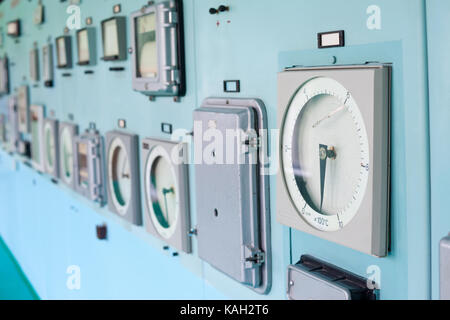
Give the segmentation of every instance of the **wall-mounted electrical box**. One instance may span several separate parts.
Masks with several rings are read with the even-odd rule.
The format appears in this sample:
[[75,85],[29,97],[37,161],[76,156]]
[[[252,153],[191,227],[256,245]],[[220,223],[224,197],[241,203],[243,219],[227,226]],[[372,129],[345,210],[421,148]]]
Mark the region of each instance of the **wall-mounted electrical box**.
[[142,142],[142,165],[144,177],[145,205],[144,223],[147,231],[151,234],[161,239],[178,250],[191,253],[191,241],[189,235],[190,225],[189,202],[188,154],[187,144],[155,139],[144,139]]
[[117,131],[113,131],[106,134],[106,142],[107,150],[106,154],[107,172],[108,204],[109,209],[127,221],[133,224],[138,225],[142,225],[140,189],[139,149],[138,142],[138,136]]
[[368,288],[368,285],[374,285],[366,279],[311,256],[305,254],[296,265],[292,265],[288,267],[287,278],[287,295],[290,300],[376,300],[376,292],[372,289]]
[[97,57],[96,38],[96,29],[93,27],[86,27],[88,28],[81,29],[76,32],[77,39],[78,57],[78,65],[83,66],[92,66],[96,64]]
[[92,127],[78,137],[75,138],[74,147],[74,161],[76,170],[75,175],[75,190],[82,195],[91,200],[98,203],[102,206],[106,203],[106,199],[105,176],[103,163],[104,159],[104,149],[103,138],[95,128],[96,127]]
[[66,35],[58,37],[55,41],[56,42],[57,64],[57,68],[60,69],[71,69],[73,65],[72,54],[72,40],[71,36],[67,35]]
[[78,134],[78,126],[74,124],[65,122],[61,122],[59,125],[59,160],[60,174],[59,174],[61,181],[65,184],[70,188],[75,189],[75,172],[77,172],[75,167],[74,154],[74,143],[75,139]]
[[54,69],[53,50],[53,46],[52,44],[48,44],[43,47],[42,51],[43,63],[43,76],[44,86],[47,87],[53,87],[54,81]]
[[134,12],[131,16],[131,32],[133,59],[133,89],[150,96],[184,96],[186,91],[185,77],[184,56],[183,13],[183,6],[181,1],[175,0],[170,0],[147,6],[138,11]]
[[18,120],[18,124],[19,132],[22,133],[29,133],[30,129],[30,123],[29,94],[29,90],[28,86],[22,86],[17,89],[17,100]]
[[29,64],[30,70],[30,79],[34,82],[38,82],[40,78],[39,61],[39,55],[38,50],[37,48],[33,48],[30,52],[30,66]]
[[[262,294],[267,293],[271,285],[270,219],[269,206],[269,186],[262,159],[266,159],[267,147],[266,135],[262,134],[267,127],[266,111],[263,103],[259,100],[231,99],[206,99],[201,108],[194,112],[194,154],[196,166],[197,220],[198,251],[200,258],[237,281]],[[211,135],[224,137],[222,142],[213,146],[206,142]],[[228,139],[231,132],[234,136]]]
[[48,119],[48,118],[44,120],[43,140],[44,146],[44,158],[45,172],[55,178],[59,178],[59,121],[54,119]]
[[123,61],[127,59],[126,31],[126,17],[113,17],[108,19],[101,22],[102,34],[103,56],[102,60],[107,61]]
[[45,171],[44,156],[44,140],[43,136],[44,130],[44,124],[45,110],[44,106],[38,105],[32,105],[30,108],[31,135],[31,151],[33,167],[36,170],[43,172]]

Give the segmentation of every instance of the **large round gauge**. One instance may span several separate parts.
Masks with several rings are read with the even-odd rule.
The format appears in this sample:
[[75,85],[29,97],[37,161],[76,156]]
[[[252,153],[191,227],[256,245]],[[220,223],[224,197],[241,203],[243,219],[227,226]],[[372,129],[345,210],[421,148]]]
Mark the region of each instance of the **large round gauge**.
[[52,172],[54,170],[55,166],[56,149],[54,136],[52,125],[50,122],[46,122],[44,128],[44,135],[45,151],[45,155],[47,170]]
[[111,144],[111,145],[108,157],[109,166],[109,178],[110,190],[112,190],[111,198],[119,214],[125,215],[130,204],[132,192],[132,180],[130,166],[130,159],[126,147],[120,138],[115,138]]
[[151,220],[157,231],[163,238],[169,239],[175,232],[178,220],[180,210],[179,193],[179,188],[174,167],[167,151],[162,146],[157,146],[151,152],[148,158],[145,171],[145,188],[147,204]]
[[362,115],[356,102],[349,91],[337,81],[326,77],[316,77],[307,81],[301,86],[292,99],[285,116],[282,135],[282,160],[285,183],[293,203],[300,214],[310,225],[319,230],[331,232],[340,230],[350,223],[357,213],[363,200],[368,182],[370,165],[369,160],[369,141]]
[[73,141],[71,133],[69,127],[65,127],[62,131],[60,139],[61,139],[61,146],[60,151],[61,155],[62,177],[68,184],[71,184],[73,180],[74,163],[73,154]]

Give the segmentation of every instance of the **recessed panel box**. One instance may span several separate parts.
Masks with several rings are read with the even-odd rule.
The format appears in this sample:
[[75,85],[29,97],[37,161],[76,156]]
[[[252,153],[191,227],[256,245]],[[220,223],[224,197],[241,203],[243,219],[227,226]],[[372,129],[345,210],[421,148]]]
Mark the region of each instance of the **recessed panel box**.
[[88,28],[81,29],[76,32],[77,37],[78,59],[78,65],[83,66],[92,66],[96,64],[97,55],[96,54],[97,50],[96,45],[96,29],[93,27],[86,27]]
[[74,124],[70,123],[63,122],[59,124],[59,158],[60,176],[60,180],[70,188],[75,189],[75,173],[78,170],[75,168],[74,153],[74,143],[75,139],[78,134],[78,126]]
[[71,36],[67,35],[63,36],[59,36],[61,37],[56,38],[55,43],[56,41],[57,63],[57,68],[60,69],[71,69],[73,65],[72,56],[72,40]]
[[450,234],[441,240],[440,245],[440,300],[450,300]]
[[6,55],[2,58],[0,58],[0,96],[7,94],[9,94],[10,85],[9,84],[9,61]]
[[103,51],[103,56],[102,60],[107,61],[123,61],[127,59],[127,53],[128,55],[126,40],[126,17],[112,17],[101,22]]
[[142,142],[142,165],[144,176],[145,200],[145,206],[144,223],[147,231],[151,234],[161,239],[176,249],[189,253],[191,252],[191,241],[189,235],[190,225],[189,202],[188,157],[188,145],[184,143],[180,143],[155,139],[144,139]]
[[366,279],[311,256],[305,254],[296,265],[292,265],[288,267],[287,276],[287,295],[289,300],[303,300],[307,301],[312,300],[376,300],[376,294],[374,289],[370,289],[369,286],[375,287],[375,285]]
[[18,124],[19,132],[25,134],[30,132],[30,119],[29,96],[29,91],[28,86],[22,86],[17,89],[17,100],[18,120]]
[[108,203],[108,207],[110,210],[129,222],[136,225],[142,225],[140,189],[139,151],[138,140],[138,136],[117,131],[113,131],[106,134],[106,141],[107,149],[106,153],[107,173]]
[[59,178],[59,121],[54,119],[45,119],[44,122],[43,138],[44,148],[44,158],[45,172],[57,179]]
[[186,91],[184,57],[183,12],[183,5],[181,1],[175,0],[170,0],[146,6],[140,10],[135,12],[131,15],[131,28],[133,60],[133,89],[149,96],[184,96]]
[[44,86],[47,87],[53,87],[54,81],[54,67],[53,50],[53,46],[52,44],[48,44],[43,47],[42,51],[43,61],[43,76]]
[[31,132],[31,152],[32,158],[33,168],[41,172],[45,172],[44,155],[44,139],[43,135],[44,131],[44,124],[45,110],[44,106],[38,105],[32,105],[30,108]]
[[96,129],[92,127],[80,136],[75,138],[74,149],[74,159],[76,171],[75,174],[75,190],[82,195],[91,200],[103,206],[106,202],[106,197],[105,178],[103,162],[104,158],[104,147],[103,138]]
[[362,65],[319,67],[289,68],[279,74],[278,83],[278,124],[281,131],[279,150],[281,157],[281,170],[277,177],[277,220],[287,226],[377,257],[387,256],[389,247],[390,149],[390,84],[391,64],[367,64]]
[[38,49],[32,49],[30,52],[30,79],[35,82],[38,82],[40,78],[39,65],[39,58]]
[[8,130],[7,135],[9,147],[9,152],[16,152],[17,150],[20,137],[18,126],[17,100],[16,96],[10,96],[8,102]]
[[[194,112],[194,153],[196,168],[197,219],[198,249],[200,258],[237,281],[262,294],[266,293],[270,290],[271,278],[269,191],[268,178],[265,174],[264,164],[259,160],[267,158],[267,137],[263,132],[268,128],[265,107],[261,101],[252,99],[206,99],[201,108]],[[210,136],[223,137],[211,145]]]

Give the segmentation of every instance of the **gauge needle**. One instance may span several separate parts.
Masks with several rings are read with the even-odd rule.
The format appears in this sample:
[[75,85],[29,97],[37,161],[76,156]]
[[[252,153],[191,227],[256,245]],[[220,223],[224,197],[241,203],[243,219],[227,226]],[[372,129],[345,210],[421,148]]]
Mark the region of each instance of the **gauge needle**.
[[124,172],[127,170],[125,170],[127,166],[127,163],[128,159],[125,159],[127,160],[123,162],[122,174],[122,178],[126,178],[128,179],[130,178],[130,174],[128,172]]
[[342,105],[321,119],[314,123],[313,128],[315,128],[317,127],[324,121],[331,118],[338,113],[346,108],[346,105]]
[[319,145],[320,168],[320,183],[321,195],[320,208],[320,212],[322,212],[323,201],[324,197],[325,181],[326,174],[327,158],[328,158],[327,154],[328,146],[324,145],[320,144],[322,145]]

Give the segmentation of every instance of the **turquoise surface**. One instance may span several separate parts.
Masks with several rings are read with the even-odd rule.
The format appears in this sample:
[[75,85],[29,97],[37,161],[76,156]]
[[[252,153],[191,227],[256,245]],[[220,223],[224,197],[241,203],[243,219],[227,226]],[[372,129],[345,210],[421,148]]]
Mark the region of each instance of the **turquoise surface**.
[[[271,180],[273,286],[269,296],[260,296],[217,271],[197,257],[195,239],[193,254],[174,257],[163,249],[163,243],[147,234],[143,228],[130,226],[105,209],[100,209],[61,185],[54,185],[47,176],[39,174],[0,150],[0,233],[41,299],[231,299],[285,299],[287,266],[305,253],[312,254],[367,277],[374,265],[381,269],[381,299],[425,299],[438,297],[437,241],[450,231],[450,221],[446,204],[446,187],[450,178],[447,162],[449,150],[443,138],[449,134],[448,118],[450,95],[448,75],[449,67],[449,43],[440,37],[448,34],[450,6],[446,0],[271,0],[185,0],[187,81],[187,95],[178,104],[165,97],[150,103],[145,96],[132,91],[130,61],[112,64],[125,67],[125,72],[109,72],[111,64],[100,61],[92,68],[94,75],[85,75],[83,67],[74,67],[71,78],[64,78],[59,70],[55,70],[55,88],[47,89],[41,84],[30,91],[31,103],[42,104],[58,118],[67,121],[70,113],[83,131],[92,120],[103,133],[116,128],[118,119],[127,119],[128,130],[144,137],[168,138],[159,130],[162,122],[172,123],[175,128],[192,129],[192,112],[208,96],[257,97],[266,103],[270,129],[276,129],[277,91],[277,72],[289,64],[329,64],[336,55],[338,64],[378,61],[394,63],[393,106],[392,250],[388,258],[377,259],[279,225],[275,220],[275,176]],[[29,51],[36,41],[40,49],[48,40],[62,35],[67,18],[67,2],[44,0],[46,22],[38,27],[32,24],[32,13],[38,1],[6,0],[0,7],[0,23],[5,33],[5,22],[21,17],[23,25],[23,35],[18,42],[6,37],[0,54],[7,52],[13,64],[11,75],[12,89],[30,82],[28,69]],[[146,2],[136,0],[82,0],[80,5],[82,21],[91,16],[100,42],[99,22],[112,15],[112,6],[121,2],[123,14],[127,16]],[[317,50],[317,33],[342,29],[346,32],[346,48]],[[381,30],[370,30],[366,27],[368,6],[376,4],[381,10]],[[80,290],[71,290],[67,284],[71,266],[79,266],[81,278]],[[224,79],[240,79],[242,91],[237,94],[223,94]],[[95,225],[108,223],[108,241],[97,241],[95,234]],[[213,16],[208,13],[209,7],[217,7],[223,3],[230,5],[230,12]],[[191,173],[192,223],[195,226],[195,182]],[[0,100],[0,110],[5,113],[7,100]],[[428,71],[430,75],[430,109],[428,105]]]

